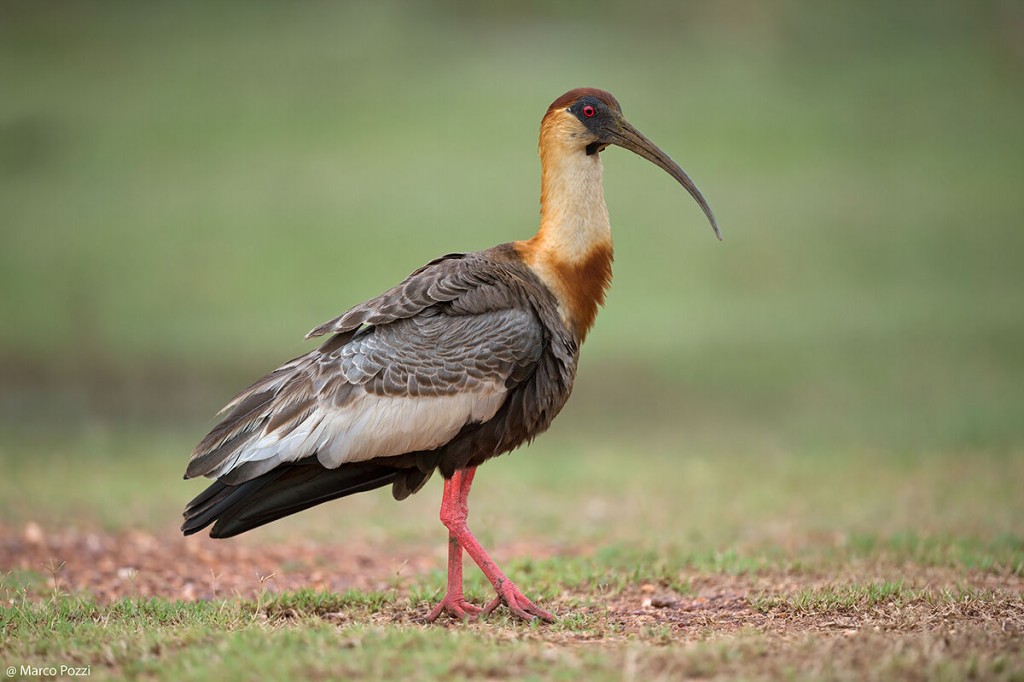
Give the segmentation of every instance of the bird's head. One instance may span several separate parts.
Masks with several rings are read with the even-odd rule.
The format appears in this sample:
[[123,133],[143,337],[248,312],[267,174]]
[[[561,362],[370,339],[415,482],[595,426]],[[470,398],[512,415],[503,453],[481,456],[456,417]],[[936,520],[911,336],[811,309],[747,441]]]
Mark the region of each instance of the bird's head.
[[561,152],[585,154],[594,157],[611,145],[620,146],[633,152],[659,166],[679,182],[699,204],[708,218],[717,237],[722,238],[711,208],[692,180],[673,160],[627,121],[616,98],[608,92],[593,88],[578,88],[565,93],[551,104],[542,122],[542,154],[545,144],[557,146]]

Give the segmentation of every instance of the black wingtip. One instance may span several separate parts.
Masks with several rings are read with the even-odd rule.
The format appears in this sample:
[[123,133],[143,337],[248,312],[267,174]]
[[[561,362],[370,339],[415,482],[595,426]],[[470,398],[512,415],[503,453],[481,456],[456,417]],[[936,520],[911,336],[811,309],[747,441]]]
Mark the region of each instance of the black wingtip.
[[227,538],[333,499],[378,488],[393,483],[401,470],[390,467],[365,463],[353,463],[334,469],[325,469],[314,456],[298,462],[282,465],[250,480],[235,484],[216,480],[186,505],[181,531],[185,535],[193,534],[214,523],[209,536],[215,538]]

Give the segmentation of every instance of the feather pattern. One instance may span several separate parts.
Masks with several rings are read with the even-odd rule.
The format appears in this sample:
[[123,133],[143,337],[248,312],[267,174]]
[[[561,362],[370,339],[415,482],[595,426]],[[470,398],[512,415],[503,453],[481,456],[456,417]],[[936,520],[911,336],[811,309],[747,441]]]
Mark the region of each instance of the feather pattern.
[[403,497],[418,489],[436,466],[445,474],[512,449],[548,426],[567,398],[575,375],[577,343],[559,319],[557,302],[520,258],[511,244],[477,253],[448,255],[420,268],[399,285],[313,330],[308,336],[333,335],[317,349],[288,362],[244,390],[225,407],[226,416],[195,449],[185,477],[206,475],[226,485],[239,485],[295,461],[315,461],[328,470],[370,460],[387,464],[410,475],[394,477],[394,495]]

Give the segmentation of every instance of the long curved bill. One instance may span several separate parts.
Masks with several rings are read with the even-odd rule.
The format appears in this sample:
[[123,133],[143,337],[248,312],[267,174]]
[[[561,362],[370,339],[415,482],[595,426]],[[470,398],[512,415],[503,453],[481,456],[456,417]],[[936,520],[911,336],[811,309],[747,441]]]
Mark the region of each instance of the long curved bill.
[[717,238],[722,241],[722,236],[711,208],[698,188],[688,175],[671,158],[624,119],[619,119],[617,130],[607,130],[611,138],[608,142],[629,150],[659,166],[673,177],[684,187],[700,206],[709,220]]

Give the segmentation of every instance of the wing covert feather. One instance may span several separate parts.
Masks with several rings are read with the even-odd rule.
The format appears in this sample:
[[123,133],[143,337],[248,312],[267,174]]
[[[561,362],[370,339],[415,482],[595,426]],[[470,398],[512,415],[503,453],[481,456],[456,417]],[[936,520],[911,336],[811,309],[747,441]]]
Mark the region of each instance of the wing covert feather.
[[413,272],[399,284],[380,295],[350,309],[341,315],[311,330],[305,338],[311,338],[333,333],[341,333],[357,329],[364,325],[382,325],[413,316],[432,305],[450,302],[481,284],[480,259],[473,257],[478,254],[452,253],[434,260]]
[[336,334],[321,347],[282,366],[240,394],[228,406],[230,413],[196,448],[186,476],[209,475],[231,484],[251,479],[277,466],[315,454],[330,469],[341,464],[437,448],[452,439],[468,424],[485,422],[497,413],[511,387],[529,378],[541,357],[545,342],[544,327],[531,307],[523,304],[518,287],[505,285],[484,259],[459,254],[436,260],[416,272],[398,286],[314,330],[310,335]]

